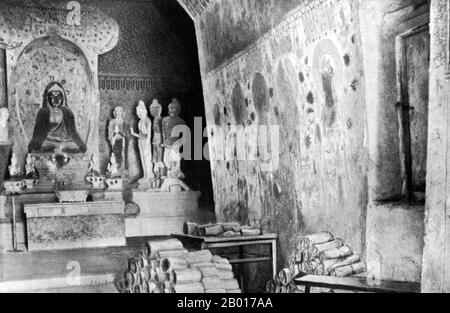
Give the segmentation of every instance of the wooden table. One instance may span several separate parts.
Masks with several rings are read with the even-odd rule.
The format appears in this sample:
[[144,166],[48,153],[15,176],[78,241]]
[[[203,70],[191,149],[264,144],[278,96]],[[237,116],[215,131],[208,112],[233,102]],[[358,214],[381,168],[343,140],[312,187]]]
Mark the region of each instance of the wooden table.
[[[229,255],[223,254],[221,255],[229,260],[231,264],[240,264],[260,262],[272,262],[273,277],[277,276],[277,243],[278,235],[266,233],[262,235],[253,237],[245,236],[232,238],[214,237],[201,237],[185,235],[179,235],[173,234],[172,237],[180,240],[187,249],[195,250],[216,249],[223,249],[237,247],[239,248],[239,255]],[[257,246],[260,245],[270,245],[271,251],[270,255],[258,255],[246,253],[244,248],[247,246]]]
[[369,280],[368,278],[360,277],[348,277],[344,278],[325,276],[318,276],[309,275],[295,279],[294,282],[296,286],[305,286],[305,293],[311,293],[311,287],[326,288],[338,290],[354,291],[374,293],[420,293],[421,287],[419,283],[418,283],[378,280]]

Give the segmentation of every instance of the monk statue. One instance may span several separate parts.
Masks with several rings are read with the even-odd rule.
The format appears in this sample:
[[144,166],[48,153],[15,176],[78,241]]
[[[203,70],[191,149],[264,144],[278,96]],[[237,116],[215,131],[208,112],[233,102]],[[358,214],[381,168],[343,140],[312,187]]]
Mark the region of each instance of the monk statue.
[[153,171],[152,154],[151,133],[152,129],[152,122],[148,116],[148,112],[145,103],[141,100],[138,105],[136,109],[136,113],[139,119],[138,128],[140,133],[136,133],[133,128],[130,128],[132,135],[138,139],[138,145],[141,162],[142,166],[143,174],[143,178],[138,181],[139,186],[143,188],[150,188],[152,180],[156,177],[155,176]]
[[108,139],[111,145],[112,151],[114,153],[118,168],[119,171],[125,174],[128,169],[128,148],[130,136],[130,128],[129,124],[125,120],[125,112],[123,106],[116,106],[113,112],[114,118],[110,120],[108,128]]
[[150,112],[153,119],[153,138],[152,142],[153,148],[153,157],[154,171],[157,178],[159,179],[162,177],[165,166],[163,162],[163,157],[164,149],[163,151],[162,128],[162,107],[158,100],[154,100],[150,107]]
[[180,188],[186,190],[190,190],[188,186],[180,179],[185,179],[185,176],[181,170],[181,164],[182,156],[180,151],[184,143],[184,138],[177,137],[173,132],[175,127],[186,125],[185,121],[179,117],[181,111],[181,107],[179,103],[175,98],[169,105],[169,116],[162,119],[164,151],[164,162],[168,170],[168,175],[161,187],[161,191],[172,191],[173,188]]
[[13,129],[9,122],[9,118],[10,114],[8,109],[3,107],[4,108],[0,108],[0,189],[1,187],[1,183],[4,179],[7,167],[13,141]]
[[163,129],[163,137],[165,150],[164,153],[164,162],[169,171],[169,176],[173,178],[177,178],[181,179],[185,178],[185,177],[181,170],[181,155],[180,150],[183,144],[183,138],[173,136],[172,132],[175,127],[181,125],[186,125],[185,121],[179,117],[181,111],[181,107],[177,99],[173,99],[169,106],[169,116],[164,118],[162,121]]
[[38,111],[32,139],[29,145],[29,151],[37,153],[52,153],[56,152],[74,154],[83,153],[87,151],[86,145],[80,137],[76,129],[74,115],[68,106],[66,94],[64,89],[60,83],[52,82],[45,88],[42,107]]

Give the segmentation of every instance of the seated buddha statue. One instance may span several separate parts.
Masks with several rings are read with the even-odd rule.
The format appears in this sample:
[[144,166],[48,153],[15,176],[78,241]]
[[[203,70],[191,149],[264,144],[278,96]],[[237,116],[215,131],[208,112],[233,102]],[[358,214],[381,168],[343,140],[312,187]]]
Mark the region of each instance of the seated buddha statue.
[[56,152],[74,154],[87,152],[86,144],[81,139],[76,129],[75,122],[75,116],[69,108],[65,91],[61,84],[52,81],[46,88],[44,93],[43,104],[37,114],[32,140],[29,145],[30,152],[37,153],[52,153]]

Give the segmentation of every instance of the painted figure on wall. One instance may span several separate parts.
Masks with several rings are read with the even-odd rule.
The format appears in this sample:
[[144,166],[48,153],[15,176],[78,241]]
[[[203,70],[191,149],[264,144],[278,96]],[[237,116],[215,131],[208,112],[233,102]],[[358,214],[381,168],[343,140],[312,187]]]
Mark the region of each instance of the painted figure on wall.
[[13,131],[12,127],[9,122],[9,116],[10,116],[8,108],[0,108],[0,183],[2,182],[5,176],[6,170],[8,165],[8,161],[11,150],[13,137]]
[[153,139],[152,143],[153,147],[153,155],[154,171],[157,178],[160,179],[163,175],[162,173],[165,168],[163,161],[163,155],[164,153],[162,135],[162,107],[158,100],[154,100],[150,107],[150,112],[153,118]]
[[56,152],[74,154],[83,153],[87,151],[86,145],[80,137],[76,129],[74,115],[68,106],[66,94],[64,89],[60,83],[52,82],[45,89],[44,93],[43,104],[37,115],[32,139],[28,149],[32,152],[41,153],[52,153]]
[[138,128],[140,132],[136,133],[133,128],[130,128],[132,135],[138,139],[138,145],[141,162],[142,166],[143,174],[143,178],[139,180],[138,184],[143,188],[150,188],[151,182],[155,177],[153,172],[152,153],[152,143],[151,139],[152,123],[148,116],[148,112],[145,103],[141,100],[138,105],[136,109],[136,113],[139,119]]
[[179,116],[181,111],[181,107],[177,99],[173,99],[169,106],[169,116],[164,118],[162,121],[163,129],[163,138],[165,150],[164,151],[164,162],[169,172],[168,176],[172,178],[183,179],[185,177],[181,170],[181,155],[180,150],[183,144],[184,139],[174,136],[173,131],[176,126],[186,125],[186,122]]
[[108,128],[108,139],[111,145],[112,152],[115,156],[116,161],[120,172],[125,173],[128,169],[128,148],[130,135],[129,131],[131,126],[125,121],[125,112],[122,106],[115,107],[113,112],[114,118],[110,120]]

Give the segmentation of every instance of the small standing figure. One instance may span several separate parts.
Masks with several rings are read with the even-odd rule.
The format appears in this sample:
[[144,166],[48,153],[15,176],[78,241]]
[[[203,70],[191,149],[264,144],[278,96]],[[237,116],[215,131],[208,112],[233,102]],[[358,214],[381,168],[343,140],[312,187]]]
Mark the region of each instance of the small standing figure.
[[90,160],[89,165],[88,176],[91,177],[97,177],[101,176],[100,173],[100,166],[98,156],[97,156],[94,154],[92,154]]
[[162,126],[162,107],[158,100],[154,100],[150,107],[150,112],[153,118],[153,139],[152,143],[153,147],[153,155],[154,171],[157,179],[161,179],[163,171],[165,167],[163,160],[163,155],[164,151],[163,147]]
[[10,177],[13,178],[20,176],[22,173],[20,168],[19,161],[16,154],[14,153],[13,152],[11,160],[11,164],[9,167],[9,169]]
[[126,176],[128,168],[128,146],[130,137],[129,132],[130,126],[125,120],[125,112],[122,106],[115,107],[113,112],[114,118],[110,120],[108,128],[108,138],[111,145],[112,151],[115,155],[119,170]]
[[3,182],[8,164],[9,154],[10,156],[11,149],[13,142],[13,131],[12,127],[9,122],[9,110],[6,108],[0,108],[0,185],[2,181]]
[[171,191],[172,187],[180,188],[186,190],[190,190],[188,186],[180,180],[185,178],[185,176],[181,170],[181,163],[182,157],[180,151],[185,139],[175,136],[174,129],[178,126],[185,126],[186,124],[184,120],[179,117],[181,111],[181,107],[179,103],[175,98],[169,105],[169,116],[164,118],[162,121],[163,130],[164,154],[164,162],[168,170],[168,177],[164,182],[161,188],[164,191]]
[[138,128],[140,133],[136,133],[133,128],[130,128],[132,135],[138,139],[138,143],[139,151],[143,172],[143,178],[138,181],[139,186],[143,188],[150,188],[152,181],[155,177],[153,170],[152,155],[152,143],[151,138],[152,122],[148,116],[148,112],[145,103],[141,100],[138,105],[136,109],[136,113],[139,119]]
[[107,172],[108,170],[108,176],[111,178],[116,178],[120,177],[119,166],[119,165],[117,162],[116,157],[114,153],[111,153],[111,156],[110,161],[108,165]]
[[35,179],[38,177],[37,172],[35,166],[36,157],[32,154],[28,154],[26,158],[25,173],[26,173],[25,178],[28,179]]

